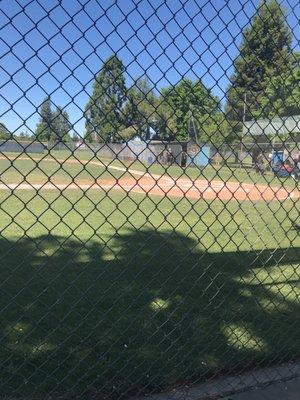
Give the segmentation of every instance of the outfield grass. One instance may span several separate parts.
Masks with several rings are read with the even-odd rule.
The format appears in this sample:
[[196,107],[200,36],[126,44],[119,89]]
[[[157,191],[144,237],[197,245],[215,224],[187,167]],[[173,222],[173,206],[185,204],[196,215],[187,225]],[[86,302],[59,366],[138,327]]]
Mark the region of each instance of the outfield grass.
[[62,196],[59,191],[18,191],[12,194],[8,191],[0,191],[1,276],[0,319],[2,335],[0,351],[1,362],[0,393],[13,396],[40,393],[69,391],[79,394],[91,388],[103,394],[135,393],[139,390],[161,390],[183,381],[196,382],[208,375],[293,359],[300,355],[299,259],[300,255],[299,204],[292,201],[264,203],[212,202],[154,197],[111,191],[105,196],[102,191],[64,191]]
[[[76,161],[74,157],[68,157],[66,153],[62,152],[62,154],[48,154],[43,156],[34,154],[28,156],[12,154],[6,155],[10,158],[4,158],[0,159],[1,183],[16,183],[27,182],[33,184],[39,183],[42,184],[49,182],[56,184],[68,184],[74,181],[82,183],[92,183],[99,179],[112,179],[119,178],[127,175],[124,172],[112,169],[108,169],[104,166],[95,165],[92,163],[84,163],[88,160],[81,158],[81,163],[72,163],[72,161]],[[90,161],[99,161],[95,159]]]

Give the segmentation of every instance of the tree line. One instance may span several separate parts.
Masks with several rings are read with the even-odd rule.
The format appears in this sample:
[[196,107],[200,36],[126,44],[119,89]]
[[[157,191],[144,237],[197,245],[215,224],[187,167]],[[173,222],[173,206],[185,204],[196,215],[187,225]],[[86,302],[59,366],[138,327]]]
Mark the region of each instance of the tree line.
[[226,120],[222,112],[220,101],[200,80],[196,81],[184,78],[177,84],[161,89],[159,96],[153,89],[153,85],[146,76],[141,77],[134,82],[130,88],[126,88],[124,74],[125,69],[122,61],[114,54],[105,61],[93,84],[93,93],[85,109],[86,127],[85,140],[99,142],[108,141],[112,142],[127,140],[138,134],[144,140],[152,138],[164,140],[184,140],[188,139],[189,122],[192,115],[197,124],[201,126],[202,140],[219,141],[220,137],[211,134],[219,129],[224,135],[229,131],[225,129]]
[[36,128],[35,134],[39,141],[46,141],[54,144],[61,142],[69,142],[73,140],[71,134],[72,128],[67,111],[62,109],[60,106],[56,106],[54,110],[52,110],[52,105],[51,100],[49,95],[43,102],[40,108],[39,112],[40,116],[40,120]]
[[[105,141],[127,140],[136,134],[145,139],[150,139],[149,130],[152,130],[157,138],[171,140],[186,140],[194,134],[190,131],[196,128],[200,141],[217,145],[239,139],[242,131],[242,122],[249,119],[268,118],[296,115],[300,113],[300,54],[292,50],[292,34],[287,23],[284,10],[277,0],[264,0],[259,5],[249,25],[244,29],[238,57],[233,61],[234,71],[226,95],[226,105],[222,107],[220,99],[199,80],[193,81],[184,77],[176,84],[162,89],[159,95],[154,92],[153,85],[147,77],[140,78],[127,90],[124,75],[125,68],[121,60],[115,54],[108,58],[104,63],[94,82],[92,95],[85,109],[86,125],[86,140]],[[194,128],[190,126],[191,117],[194,122]]]
[[[233,64],[234,70],[225,94],[225,104],[221,104],[221,99],[209,88],[205,86],[201,79],[193,80],[184,77],[177,83],[161,89],[159,93],[154,89],[155,85],[147,76],[139,77],[128,89],[125,82],[125,67],[116,54],[111,55],[103,64],[93,83],[92,93],[84,111],[86,125],[85,140],[92,142],[115,142],[128,140],[137,135],[146,140],[152,138],[164,140],[187,140],[197,133],[199,140],[217,145],[239,139],[242,131],[242,121],[295,115],[300,114],[300,54],[292,50],[292,33],[287,23],[284,10],[277,0],[262,0],[248,25],[243,31],[239,53]],[[37,125],[35,135],[40,141],[61,142],[72,140],[71,133],[72,127],[67,112],[58,106],[52,111],[51,98],[47,97],[39,109],[40,119]]]
[[0,122],[0,140],[6,140],[15,139],[23,141],[27,141],[34,140],[35,138],[35,134],[31,134],[27,131],[25,132],[23,131],[18,134],[15,134],[10,131],[4,123]]
[[22,132],[17,135],[9,131],[5,124],[0,123],[0,139],[5,140],[16,138],[19,140],[32,140],[37,139],[42,142],[50,142],[54,144],[60,142],[68,142],[74,140],[74,137],[71,135],[72,127],[67,111],[58,106],[53,111],[53,106],[51,102],[50,96],[47,96],[41,105],[39,111],[40,119],[37,125],[34,133]]

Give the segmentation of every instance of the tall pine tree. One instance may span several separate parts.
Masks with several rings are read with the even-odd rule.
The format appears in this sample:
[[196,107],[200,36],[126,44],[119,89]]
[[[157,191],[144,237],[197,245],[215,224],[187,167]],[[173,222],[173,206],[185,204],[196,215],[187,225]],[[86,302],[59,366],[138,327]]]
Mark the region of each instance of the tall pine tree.
[[47,96],[44,100],[39,110],[40,119],[36,127],[36,131],[35,132],[36,138],[40,141],[50,141],[52,138],[52,128],[53,114],[51,108],[51,103],[50,96]]
[[[257,10],[251,21],[250,25],[246,28],[243,34],[243,39],[240,49],[240,54],[234,63],[235,71],[231,79],[231,85],[227,94],[227,105],[226,110],[229,121],[234,122],[242,122],[244,115],[244,106],[246,110],[247,119],[265,117],[267,117],[269,112],[265,107],[267,94],[266,90],[271,77],[283,75],[290,67],[291,53],[292,55],[291,45],[292,37],[282,8],[277,0],[263,0],[259,5]],[[235,127],[241,128],[238,123]]]
[[36,127],[35,136],[39,141],[50,142],[53,144],[61,142],[71,141],[70,133],[72,128],[72,124],[70,122],[68,113],[59,106],[58,105],[53,113],[52,109],[52,105],[51,100],[49,96],[44,99],[39,111],[40,119]]
[[56,143],[61,142],[66,142],[71,141],[71,137],[70,132],[71,134],[72,125],[69,120],[69,116],[66,110],[64,110],[60,107],[58,106],[53,114],[52,131],[53,138]]
[[85,109],[86,125],[86,140],[103,142],[104,141],[113,141],[118,137],[118,133],[124,125],[124,112],[123,108],[126,98],[126,91],[124,73],[124,67],[122,62],[115,54],[106,60],[103,65],[93,84],[93,93]]
[[147,76],[143,76],[135,81],[128,91],[127,96],[128,101],[125,108],[126,120],[126,124],[130,127],[135,127],[135,133],[137,133],[144,139],[150,139],[150,128],[155,128],[156,118],[157,97],[156,97],[152,87]]
[[300,113],[300,53],[294,53],[291,62],[290,68],[282,74],[273,76],[269,81],[266,90],[266,96],[263,100],[264,113],[269,117],[279,117],[299,115]]

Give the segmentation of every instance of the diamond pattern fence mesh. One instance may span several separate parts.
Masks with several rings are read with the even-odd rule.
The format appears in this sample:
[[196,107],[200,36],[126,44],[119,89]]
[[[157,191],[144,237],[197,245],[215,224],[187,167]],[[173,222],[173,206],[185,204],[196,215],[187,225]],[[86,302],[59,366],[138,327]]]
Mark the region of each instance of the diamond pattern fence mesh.
[[169,399],[188,396],[201,386],[197,399],[241,390],[242,375],[252,386],[295,376],[298,370],[300,322],[299,293],[300,224],[299,213],[300,143],[300,6],[298,0],[127,0],[1,0],[0,5],[1,34],[0,39],[0,257],[1,261],[0,306],[0,395],[6,398],[125,398],[166,393]]

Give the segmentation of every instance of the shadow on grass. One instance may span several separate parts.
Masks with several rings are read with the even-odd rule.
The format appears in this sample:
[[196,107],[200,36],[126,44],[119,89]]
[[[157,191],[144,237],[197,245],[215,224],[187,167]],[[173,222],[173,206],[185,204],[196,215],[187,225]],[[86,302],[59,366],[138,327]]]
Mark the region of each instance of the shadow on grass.
[[49,236],[13,241],[1,240],[1,295],[0,302],[1,334],[1,394],[18,395],[38,393],[91,393],[126,395],[153,390],[158,391],[186,381],[194,384],[212,375],[291,359],[299,356],[299,321],[300,309],[295,290],[300,278],[292,264],[299,262],[299,248],[212,254],[201,250],[197,242],[172,231],[161,233],[151,230],[126,232],[104,246],[99,241],[90,240],[85,246],[80,240]]
[[298,233],[299,235],[300,233],[300,225],[293,222],[292,223],[292,229]]

